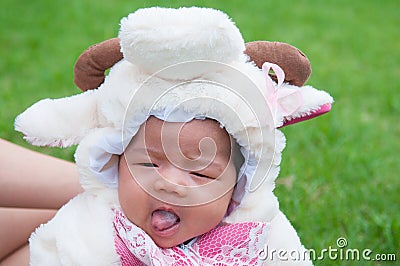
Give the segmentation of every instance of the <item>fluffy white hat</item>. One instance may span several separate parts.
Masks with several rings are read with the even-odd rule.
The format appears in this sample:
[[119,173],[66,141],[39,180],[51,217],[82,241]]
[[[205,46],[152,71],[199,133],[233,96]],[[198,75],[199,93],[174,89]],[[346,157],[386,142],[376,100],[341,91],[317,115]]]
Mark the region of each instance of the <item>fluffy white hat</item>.
[[[308,86],[295,85],[284,82],[284,74],[280,67],[274,64],[264,64],[262,70],[244,52],[246,47],[240,32],[226,14],[212,9],[192,7],[176,9],[152,8],[139,10],[122,19],[119,37],[122,55],[113,57],[119,61],[111,67],[109,74],[98,88],[70,97],[55,100],[45,99],[35,104],[16,118],[15,129],[23,132],[26,140],[35,145],[64,146],[79,144],[76,154],[76,162],[80,171],[82,184],[86,191],[99,195],[110,187],[115,187],[118,175],[116,163],[109,164],[112,154],[121,154],[140,126],[151,114],[167,121],[188,121],[192,119],[211,118],[217,120],[239,144],[246,161],[242,167],[234,197],[241,204],[225,219],[230,222],[249,220],[271,221],[278,213],[278,202],[273,193],[275,179],[278,175],[281,154],[285,144],[285,138],[278,128],[285,124],[312,117],[329,110],[333,100],[327,93]],[[277,76],[277,84],[268,75],[271,67]]]
[[[196,60],[206,60],[227,63],[234,61],[243,56],[244,46],[244,42],[238,29],[228,17],[228,16],[220,11],[208,8],[198,8],[194,7],[190,8],[170,9],[155,7],[152,8],[141,9],[131,14],[126,18],[122,19],[119,36],[121,41],[121,50],[126,60],[133,64],[140,66],[141,70],[145,71],[150,75],[164,68],[177,63]],[[174,78],[169,75],[168,78]],[[193,77],[184,77],[188,79]]]

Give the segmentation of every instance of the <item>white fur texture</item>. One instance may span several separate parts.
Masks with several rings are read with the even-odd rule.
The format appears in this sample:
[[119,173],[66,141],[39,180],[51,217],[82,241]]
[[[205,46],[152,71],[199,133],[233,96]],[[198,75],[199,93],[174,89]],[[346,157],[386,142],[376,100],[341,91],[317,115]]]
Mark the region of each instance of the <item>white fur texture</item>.
[[[165,67],[181,62],[196,60],[208,60],[228,63],[241,58],[244,60],[243,52],[245,48],[243,39],[238,29],[225,13],[214,9],[193,7],[189,8],[169,9],[154,7],[153,8],[141,9],[129,15],[128,17],[121,20],[121,27],[119,35],[121,42],[121,49],[124,55],[125,59],[138,66],[148,73],[153,73]],[[179,72],[174,74],[181,75]]]
[[97,106],[96,91],[87,91],[87,92],[73,96],[60,99],[45,99],[38,102],[29,108],[17,117],[15,121],[15,129],[23,133],[26,140],[30,143],[37,146],[66,147],[79,143],[80,141],[90,130],[99,126],[99,122]]
[[[62,208],[58,212],[54,218],[46,224],[38,228],[32,235],[30,239],[30,265],[63,265],[67,266],[74,265],[78,266],[95,265],[102,265],[106,266],[115,265],[120,265],[120,259],[115,250],[114,245],[114,234],[113,222],[114,214],[112,210],[113,204],[108,202],[99,196],[94,196],[89,193],[85,192],[74,198]],[[112,194],[116,195],[117,191],[108,191],[108,194]]]

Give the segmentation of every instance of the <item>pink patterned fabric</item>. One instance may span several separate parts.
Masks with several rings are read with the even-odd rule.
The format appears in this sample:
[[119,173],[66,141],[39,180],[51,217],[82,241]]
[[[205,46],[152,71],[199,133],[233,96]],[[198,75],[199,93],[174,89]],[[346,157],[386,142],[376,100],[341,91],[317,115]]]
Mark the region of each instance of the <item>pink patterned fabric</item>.
[[259,222],[250,222],[222,225],[193,240],[188,244],[166,249],[158,247],[148,235],[141,229],[128,220],[121,210],[117,210],[115,214],[114,225],[116,231],[115,242],[116,250],[121,259],[122,265],[130,265],[134,266],[138,265],[174,265],[172,266],[187,265],[261,265],[262,261],[259,258],[259,252],[263,249],[266,242],[266,236],[267,224]]

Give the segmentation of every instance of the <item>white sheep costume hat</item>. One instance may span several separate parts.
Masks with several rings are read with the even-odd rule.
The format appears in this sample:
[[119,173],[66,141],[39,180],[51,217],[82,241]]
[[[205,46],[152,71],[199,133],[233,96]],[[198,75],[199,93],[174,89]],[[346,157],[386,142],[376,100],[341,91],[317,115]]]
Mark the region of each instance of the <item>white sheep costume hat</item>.
[[[152,115],[169,122],[185,122],[195,119],[212,118],[219,122],[240,146],[245,161],[240,171],[234,197],[238,204],[225,218],[225,222],[262,221],[270,224],[268,246],[275,249],[303,250],[296,232],[279,209],[278,201],[273,192],[285,143],[285,137],[278,128],[288,124],[307,119],[329,111],[333,99],[328,93],[303,85],[309,74],[296,85],[296,81],[291,82],[286,78],[292,73],[286,73],[273,60],[258,62],[251,57],[252,50],[259,50],[259,43],[245,44],[238,29],[225,13],[217,10],[197,7],[173,9],[155,7],[138,10],[122,20],[118,39],[105,42],[96,56],[102,59],[109,50],[121,47],[121,53],[117,52],[111,61],[99,67],[95,62],[88,62],[95,68],[94,79],[100,72],[100,82],[84,86],[85,92],[74,96],[60,99],[43,99],[29,108],[16,119],[15,128],[23,133],[25,139],[34,145],[47,146],[68,146],[79,144],[75,156],[84,192],[72,200],[60,210],[54,219],[37,230],[31,238],[31,262],[55,262],[58,255],[63,264],[92,265],[109,265],[118,261],[113,250],[112,208],[119,205],[116,186],[118,175],[117,161],[112,162],[113,154],[122,154],[127,145],[142,124]],[[87,79],[93,78],[84,64],[79,66],[79,59],[76,66],[76,84],[80,85],[79,75],[86,75]],[[268,75],[270,68],[276,73],[276,83]],[[109,66],[110,71],[102,84],[102,75]],[[79,254],[76,253],[76,243],[83,243]],[[83,231],[91,236],[81,241]],[[309,265],[310,261],[299,261],[298,264]],[[96,219],[96,226],[88,221]],[[274,261],[277,265],[286,262]],[[98,241],[100,236],[106,241]],[[79,219],[74,217],[79,212]]]

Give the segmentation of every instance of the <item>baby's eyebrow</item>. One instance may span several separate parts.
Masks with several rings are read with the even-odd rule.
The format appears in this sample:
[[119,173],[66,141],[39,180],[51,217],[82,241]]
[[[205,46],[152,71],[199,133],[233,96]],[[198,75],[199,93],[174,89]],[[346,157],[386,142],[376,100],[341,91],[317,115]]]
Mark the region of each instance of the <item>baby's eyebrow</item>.
[[199,170],[197,171],[201,171],[212,168],[222,173],[225,169],[227,167],[228,163],[221,162],[221,160],[219,160],[216,158],[215,158],[210,162],[206,160],[201,161],[201,159],[199,159],[200,161],[200,165],[206,165],[206,166]]
[[161,152],[160,152],[156,149],[149,147],[136,147],[132,148],[128,148],[125,152],[125,153],[128,157],[130,154],[133,155],[146,155],[150,157],[158,157],[156,158],[163,157],[161,156],[165,153]]

